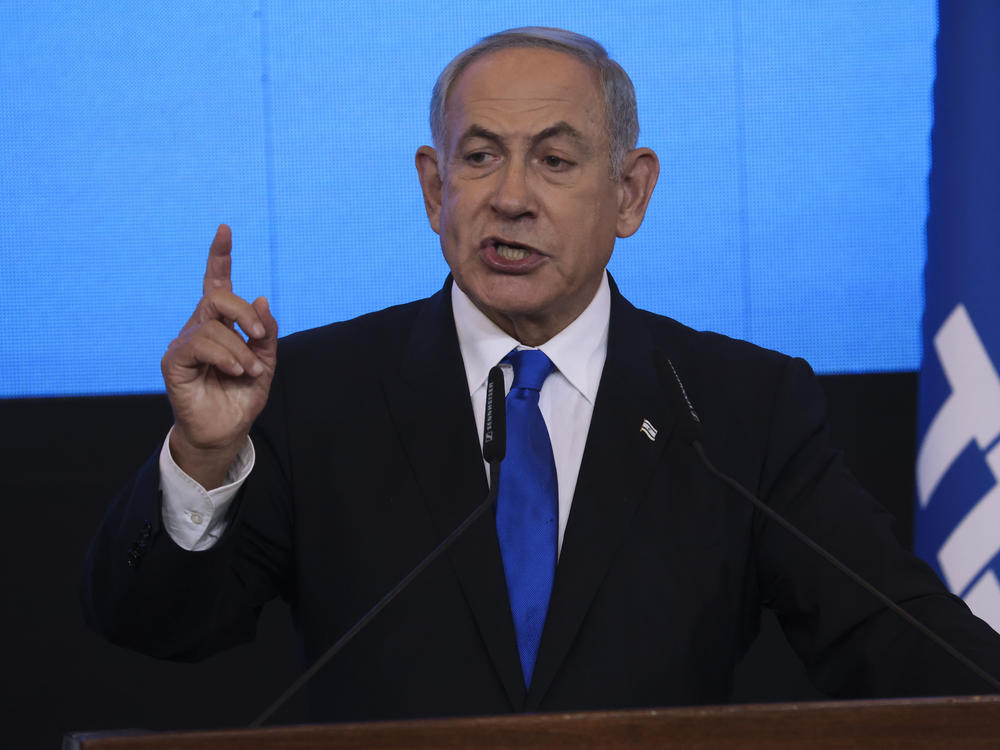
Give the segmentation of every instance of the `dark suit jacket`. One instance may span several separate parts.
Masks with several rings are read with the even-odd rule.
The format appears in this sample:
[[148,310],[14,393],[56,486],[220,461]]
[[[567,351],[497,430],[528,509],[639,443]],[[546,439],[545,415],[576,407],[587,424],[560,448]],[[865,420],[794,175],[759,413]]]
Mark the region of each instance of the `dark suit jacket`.
[[[828,442],[822,395],[806,363],[714,334],[695,332],[670,319],[635,309],[614,290],[607,356],[530,691],[522,682],[495,528],[487,514],[315,679],[310,692],[314,718],[328,720],[648,706],[726,702],[734,666],[755,636],[761,607],[772,607],[815,682],[832,696],[875,696],[985,692],[983,684],[706,471],[683,436],[675,384],[654,364],[662,352],[675,365],[704,424],[704,443],[711,460],[996,674],[1000,672],[1000,639],[942,587],[928,567],[898,547],[889,517],[856,483]],[[279,594],[291,603],[307,663],[318,656],[420,560],[486,496],[487,485],[447,287],[424,300],[283,339],[271,399],[254,432],[258,464],[233,507],[230,528],[213,550],[194,553],[179,550],[160,527],[155,456],[118,498],[91,549],[85,599],[90,622],[116,642],[162,657],[195,659],[252,637],[256,615],[263,602]],[[658,430],[653,441],[639,428],[645,419]]]

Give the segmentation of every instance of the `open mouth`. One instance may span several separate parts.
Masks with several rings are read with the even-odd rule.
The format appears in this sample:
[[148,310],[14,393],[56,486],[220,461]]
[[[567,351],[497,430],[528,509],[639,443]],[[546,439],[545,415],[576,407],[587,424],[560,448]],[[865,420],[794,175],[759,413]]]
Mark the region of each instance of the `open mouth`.
[[496,242],[494,246],[496,253],[502,258],[509,261],[520,261],[530,257],[532,251],[526,248],[518,246]]
[[494,236],[484,239],[481,243],[481,258],[486,265],[494,270],[504,274],[527,274],[546,261],[546,256],[531,246],[525,245],[503,238]]

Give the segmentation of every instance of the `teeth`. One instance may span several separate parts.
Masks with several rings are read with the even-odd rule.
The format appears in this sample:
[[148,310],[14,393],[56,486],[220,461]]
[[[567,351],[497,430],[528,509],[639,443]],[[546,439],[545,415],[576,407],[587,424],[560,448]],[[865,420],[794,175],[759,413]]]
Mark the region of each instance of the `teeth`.
[[506,260],[517,261],[525,259],[531,254],[530,251],[521,248],[517,248],[497,243],[495,247],[498,255]]

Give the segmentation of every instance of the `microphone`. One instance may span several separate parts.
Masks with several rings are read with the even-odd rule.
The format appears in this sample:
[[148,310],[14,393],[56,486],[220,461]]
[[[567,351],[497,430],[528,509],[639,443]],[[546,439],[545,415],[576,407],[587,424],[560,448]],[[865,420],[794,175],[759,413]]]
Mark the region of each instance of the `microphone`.
[[[991,686],[995,691],[1000,692],[1000,682],[904,609],[866,579],[848,566],[734,479],[714,466],[709,459],[702,443],[703,427],[701,420],[693,406],[677,370],[671,360],[662,352],[657,352],[654,358],[667,390],[673,394],[672,399],[679,414],[687,414],[679,420],[678,431],[681,438],[690,445],[708,471],[814,552],[828,562],[910,625],[940,647],[958,662],[967,668]],[[671,379],[676,384],[676,388],[670,384]]]
[[[505,387],[502,369],[498,364],[490,370],[487,383],[483,445],[483,455],[490,468],[490,492],[488,500],[495,501],[499,483],[499,473],[500,465],[505,455],[506,439]],[[499,394],[499,408],[495,408],[496,398],[495,394]]]
[[306,684],[340,651],[358,634],[397,596],[401,593],[436,559],[451,546],[481,516],[496,503],[499,486],[500,465],[505,455],[506,437],[505,402],[505,388],[502,368],[498,365],[491,369],[488,376],[484,425],[483,455],[490,468],[490,487],[486,499],[475,509],[433,550],[422,560],[361,618],[332,645],[280,696],[251,723],[248,728],[258,728]]

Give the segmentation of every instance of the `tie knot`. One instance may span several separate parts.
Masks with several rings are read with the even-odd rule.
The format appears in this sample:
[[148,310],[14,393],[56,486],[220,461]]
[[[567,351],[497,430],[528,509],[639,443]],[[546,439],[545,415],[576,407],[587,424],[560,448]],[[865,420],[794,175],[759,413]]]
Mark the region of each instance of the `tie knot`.
[[516,350],[507,355],[504,360],[512,365],[514,374],[513,389],[527,389],[539,391],[544,381],[555,368],[550,359],[540,350],[534,349],[532,350]]

